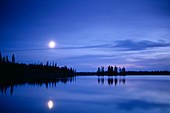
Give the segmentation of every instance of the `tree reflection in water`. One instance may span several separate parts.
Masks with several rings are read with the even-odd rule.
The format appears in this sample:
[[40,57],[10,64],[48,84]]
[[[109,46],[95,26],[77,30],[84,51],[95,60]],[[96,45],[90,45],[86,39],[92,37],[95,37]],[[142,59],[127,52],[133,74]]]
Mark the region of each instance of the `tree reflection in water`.
[[126,81],[125,78],[106,78],[102,77],[100,78],[99,76],[98,80],[98,84],[104,84],[113,85],[114,83],[115,87],[118,83],[118,81],[120,85],[121,84],[123,83],[124,85]]
[[14,89],[14,87],[18,85],[23,86],[25,86],[27,84],[34,86],[42,86],[44,83],[46,86],[46,88],[51,87],[56,87],[57,85],[57,83],[62,83],[66,84],[67,82],[71,83],[75,81],[77,79],[74,77],[67,77],[63,78],[59,78],[48,80],[35,80],[21,81],[23,80],[17,81],[6,81],[0,82],[0,88],[1,92],[6,94],[8,89],[10,89],[10,93],[12,96]]

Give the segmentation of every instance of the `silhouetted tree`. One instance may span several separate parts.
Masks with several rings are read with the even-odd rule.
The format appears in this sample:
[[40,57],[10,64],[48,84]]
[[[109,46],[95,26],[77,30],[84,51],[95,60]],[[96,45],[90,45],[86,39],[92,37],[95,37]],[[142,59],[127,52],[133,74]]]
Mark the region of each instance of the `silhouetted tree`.
[[43,66],[43,64],[44,63],[40,62],[40,66]]
[[122,69],[122,73],[125,75],[126,70],[124,66]]
[[111,76],[110,68],[110,64],[107,70],[109,76],[110,74]]
[[125,67],[123,67],[122,70],[123,74],[125,71]]
[[110,66],[109,64],[108,71],[108,75],[113,75],[113,66]]
[[6,57],[6,61],[8,64],[9,60],[8,56],[6,56]]
[[3,63],[5,63],[5,55],[3,58]]
[[101,71],[103,75],[104,73],[104,67],[101,67]]
[[73,72],[73,70],[74,69],[70,68],[70,72]]
[[114,70],[114,74],[117,75],[118,73],[116,65],[115,64]]
[[47,60],[46,65],[47,66],[49,66],[49,62]]
[[113,76],[113,66],[111,66],[111,73]]
[[15,63],[15,57],[13,53],[12,58],[12,63]]
[[111,70],[110,64],[108,67],[108,74],[112,73],[110,72]]
[[122,70],[119,66],[119,73],[122,73]]
[[55,69],[57,67],[57,63],[55,63]]
[[97,73],[100,73],[100,67],[98,67]]

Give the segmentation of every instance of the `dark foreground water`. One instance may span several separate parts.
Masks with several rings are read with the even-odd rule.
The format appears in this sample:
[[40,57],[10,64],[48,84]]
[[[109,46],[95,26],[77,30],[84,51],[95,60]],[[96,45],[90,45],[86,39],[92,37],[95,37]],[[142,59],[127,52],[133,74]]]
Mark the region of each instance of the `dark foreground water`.
[[138,76],[132,77],[108,77],[86,76],[80,76],[75,78],[61,79],[56,81],[43,83],[30,83],[7,86],[1,87],[0,100],[0,113],[170,113],[170,77],[166,76],[162,77],[157,76],[153,77],[149,76],[144,77]]

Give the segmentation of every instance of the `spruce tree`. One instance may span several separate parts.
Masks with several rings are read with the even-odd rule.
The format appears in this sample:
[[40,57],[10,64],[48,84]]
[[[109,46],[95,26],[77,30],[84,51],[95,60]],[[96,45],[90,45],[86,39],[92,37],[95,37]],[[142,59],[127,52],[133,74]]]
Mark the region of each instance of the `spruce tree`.
[[6,56],[6,61],[8,64],[9,61],[8,56]]
[[122,72],[124,75],[126,70],[124,66],[122,69]]
[[49,66],[49,62],[47,60],[46,66]]
[[5,55],[3,58],[3,63],[5,63]]
[[12,58],[12,63],[15,63],[15,57],[13,53]]
[[100,73],[100,67],[98,67],[97,73]]
[[116,66],[115,64],[114,70],[114,74],[117,75],[118,71]]

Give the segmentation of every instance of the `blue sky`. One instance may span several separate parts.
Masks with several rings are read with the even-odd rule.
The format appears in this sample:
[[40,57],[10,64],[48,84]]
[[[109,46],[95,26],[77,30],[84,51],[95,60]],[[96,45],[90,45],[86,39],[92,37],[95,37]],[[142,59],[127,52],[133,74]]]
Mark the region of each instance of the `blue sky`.
[[[3,56],[9,55],[9,59],[14,54],[15,54],[17,62],[32,63],[37,63],[41,62],[45,64],[47,60],[51,62],[57,62],[60,67],[66,65],[69,67],[73,67],[77,69],[77,71],[96,71],[98,66],[116,65],[121,67],[125,66],[129,70],[170,70],[170,1],[168,0],[49,0],[0,0],[0,50]],[[52,39],[57,44],[55,49],[49,49],[48,44]]]

